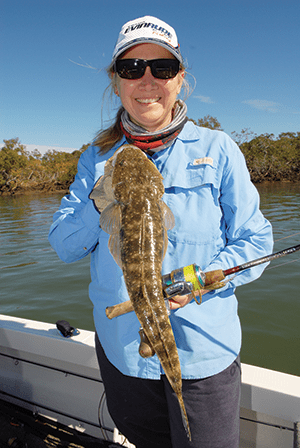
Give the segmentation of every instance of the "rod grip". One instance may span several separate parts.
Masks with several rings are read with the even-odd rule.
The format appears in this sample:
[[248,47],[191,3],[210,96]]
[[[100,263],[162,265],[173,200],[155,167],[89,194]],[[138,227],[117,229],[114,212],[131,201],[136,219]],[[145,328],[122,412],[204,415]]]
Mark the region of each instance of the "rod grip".
[[[209,286],[217,282],[219,282],[225,279],[225,277],[224,273],[222,269],[218,269],[220,270],[215,270],[207,272],[205,272],[205,286]],[[204,288],[205,290],[205,287]]]
[[112,318],[117,317],[127,313],[133,311],[133,307],[131,301],[129,300],[113,306],[111,306],[106,308],[106,316],[110,319],[114,319]]

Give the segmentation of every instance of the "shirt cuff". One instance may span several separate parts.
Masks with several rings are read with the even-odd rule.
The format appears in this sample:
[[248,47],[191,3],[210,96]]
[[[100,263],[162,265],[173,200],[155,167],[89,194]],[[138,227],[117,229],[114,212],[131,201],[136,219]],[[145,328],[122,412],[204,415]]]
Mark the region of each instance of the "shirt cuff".
[[92,200],[89,200],[83,209],[81,217],[84,224],[88,229],[90,231],[96,234],[99,233],[100,229],[100,224],[99,222],[100,218],[100,214],[96,209]]

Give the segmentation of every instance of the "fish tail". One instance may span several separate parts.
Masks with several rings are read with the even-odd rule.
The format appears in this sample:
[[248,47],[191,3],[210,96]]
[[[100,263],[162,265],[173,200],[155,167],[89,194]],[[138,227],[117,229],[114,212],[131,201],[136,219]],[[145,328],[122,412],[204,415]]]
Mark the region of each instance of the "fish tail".
[[187,436],[190,441],[191,441],[191,433],[187,414],[183,398],[182,391],[182,383],[180,379],[180,384],[177,383],[177,384],[172,381],[172,377],[170,379],[167,373],[166,375],[172,388],[175,393],[176,394],[180,409],[182,420],[183,425]]
[[[177,349],[174,338],[169,319],[167,315],[162,320],[162,315],[158,313],[154,313],[153,309],[150,305],[151,301],[149,295],[150,295],[145,282],[142,288],[144,300],[144,305],[145,309],[149,307],[148,322],[151,320],[153,327],[157,327],[155,333],[159,334],[160,337],[153,348],[157,355],[162,365],[168,380],[177,397],[179,404],[181,413],[182,421],[187,437],[191,442],[191,433],[187,414],[182,394],[182,384],[180,364]],[[149,343],[152,349],[152,347],[150,340]],[[169,338],[172,334],[173,338]],[[152,301],[152,307],[154,304]],[[167,331],[169,328],[170,332]],[[151,286],[153,287],[153,282]]]
[[183,425],[187,436],[190,442],[191,440],[191,433],[188,419],[185,406],[184,404],[182,395],[180,393],[180,396],[177,395],[178,400],[180,407],[181,414],[182,420]]

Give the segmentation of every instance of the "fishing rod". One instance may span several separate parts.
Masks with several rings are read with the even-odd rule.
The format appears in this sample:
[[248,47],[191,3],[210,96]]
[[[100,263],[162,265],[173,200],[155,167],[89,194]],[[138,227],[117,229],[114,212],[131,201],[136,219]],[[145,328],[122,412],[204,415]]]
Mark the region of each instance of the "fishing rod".
[[299,250],[300,250],[300,244],[299,244],[272,254],[260,258],[253,261],[247,262],[243,264],[223,271],[225,277],[232,274],[248,269],[267,262],[273,261],[273,260],[284,256],[295,252]]
[[[176,295],[183,295],[192,293],[195,299],[195,292],[199,291],[201,297],[201,289],[216,289],[226,277],[265,263],[269,262],[300,250],[300,244],[299,244],[283,250],[225,270],[220,269],[204,273],[198,265],[194,264],[181,268],[175,270],[168,274],[162,275],[162,286],[164,294],[167,299],[174,297]],[[130,299],[128,301],[106,308],[106,314],[109,319],[122,315],[134,310],[133,309]]]

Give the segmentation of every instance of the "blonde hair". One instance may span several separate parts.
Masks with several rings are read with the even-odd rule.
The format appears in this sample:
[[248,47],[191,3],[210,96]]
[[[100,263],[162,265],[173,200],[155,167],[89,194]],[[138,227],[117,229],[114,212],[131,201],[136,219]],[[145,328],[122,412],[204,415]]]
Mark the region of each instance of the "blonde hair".
[[[118,110],[114,121],[112,125],[106,129],[99,131],[96,136],[94,141],[94,145],[99,147],[99,154],[105,154],[122,139],[123,133],[120,124],[121,115],[125,109],[122,105]],[[110,79],[110,83],[106,89],[103,96],[103,98],[109,89],[112,97],[113,92],[114,93],[116,85],[116,75],[112,63],[106,70]],[[184,76],[182,87],[185,93],[183,101],[187,98],[192,90],[188,82]],[[185,72],[185,68],[183,64],[180,64],[180,70]]]

